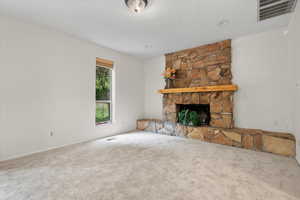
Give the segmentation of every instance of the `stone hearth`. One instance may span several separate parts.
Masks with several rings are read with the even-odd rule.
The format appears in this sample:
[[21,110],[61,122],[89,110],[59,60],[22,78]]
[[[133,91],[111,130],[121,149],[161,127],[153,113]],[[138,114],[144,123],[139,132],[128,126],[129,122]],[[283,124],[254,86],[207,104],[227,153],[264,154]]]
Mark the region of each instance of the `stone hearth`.
[[166,121],[149,119],[142,120],[137,120],[137,129],[143,131],[172,136],[176,136],[190,138],[208,142],[226,145],[248,149],[258,151],[268,152],[280,155],[295,157],[295,138],[292,134],[284,133],[270,132],[261,130],[251,129],[232,128],[230,129],[223,128],[203,127],[196,127],[184,126],[179,124]]

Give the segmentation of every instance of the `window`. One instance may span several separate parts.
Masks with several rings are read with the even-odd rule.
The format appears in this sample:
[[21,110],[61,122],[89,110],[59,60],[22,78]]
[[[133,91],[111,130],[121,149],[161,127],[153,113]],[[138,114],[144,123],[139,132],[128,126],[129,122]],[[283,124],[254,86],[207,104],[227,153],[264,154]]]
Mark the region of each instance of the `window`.
[[[96,67],[96,117],[95,115],[96,124],[100,124],[110,122],[112,118],[112,68],[112,62],[97,58]],[[111,63],[109,66],[108,63],[109,62]]]

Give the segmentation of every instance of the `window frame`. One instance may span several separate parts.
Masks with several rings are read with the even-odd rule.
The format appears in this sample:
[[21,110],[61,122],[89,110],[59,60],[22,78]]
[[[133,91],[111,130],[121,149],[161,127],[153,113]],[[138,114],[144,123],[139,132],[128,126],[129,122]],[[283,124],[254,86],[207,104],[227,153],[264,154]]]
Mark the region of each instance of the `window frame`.
[[[111,76],[110,85],[110,100],[97,100],[96,97],[96,88],[95,91],[95,118],[94,116],[96,126],[100,125],[111,124],[113,120],[113,86],[113,67],[111,66],[107,66],[100,64],[97,62],[96,61],[96,66],[95,71],[97,71],[97,68],[104,68],[110,70],[110,78]],[[109,103],[109,116],[110,116],[109,120],[101,122],[97,122],[96,119],[96,115],[97,103]],[[95,85],[96,83],[97,73],[96,75],[95,73]]]

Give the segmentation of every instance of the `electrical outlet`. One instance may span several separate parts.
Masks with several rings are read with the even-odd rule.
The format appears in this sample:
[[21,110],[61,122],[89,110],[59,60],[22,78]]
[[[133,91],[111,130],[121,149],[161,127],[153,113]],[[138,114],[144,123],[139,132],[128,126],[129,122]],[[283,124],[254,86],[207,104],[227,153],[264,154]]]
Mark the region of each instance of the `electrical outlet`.
[[54,136],[54,131],[50,131],[50,135],[51,137]]

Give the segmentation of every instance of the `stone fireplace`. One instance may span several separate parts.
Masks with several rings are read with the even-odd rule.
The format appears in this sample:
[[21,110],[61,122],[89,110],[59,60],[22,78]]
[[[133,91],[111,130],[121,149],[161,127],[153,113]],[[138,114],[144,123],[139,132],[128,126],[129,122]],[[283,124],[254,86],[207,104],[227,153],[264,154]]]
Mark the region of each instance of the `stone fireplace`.
[[[232,84],[231,61],[231,40],[226,40],[218,43],[203,46],[178,52],[172,53],[166,55],[166,68],[172,68],[176,69],[176,78],[173,82],[174,88],[189,88],[205,86],[227,85]],[[230,128],[234,127],[233,112],[233,92],[227,91],[218,91],[216,92],[205,92],[181,93],[163,94],[163,119],[174,123],[178,122],[178,105],[209,105],[209,122],[208,126],[224,128]]]
[[[163,119],[142,119],[137,121],[137,129],[153,133],[197,139],[203,141],[254,150],[268,152],[286,156],[295,156],[295,138],[292,134],[270,132],[261,130],[251,129],[236,128],[234,124],[234,118],[233,114],[234,104],[234,93],[238,87],[232,84],[231,61],[231,40],[226,40],[220,42],[199,47],[168,54],[166,56],[166,68],[171,68],[176,69],[176,78],[173,82],[173,88],[158,90],[163,96]],[[197,112],[197,113],[204,118],[203,122],[198,126],[194,126],[178,123],[178,112],[185,109]]]

